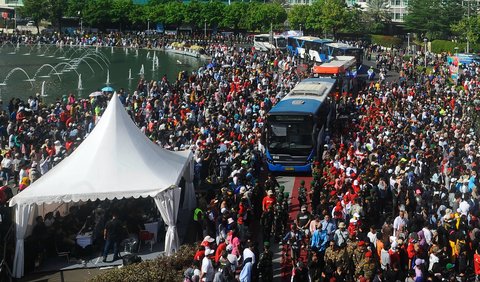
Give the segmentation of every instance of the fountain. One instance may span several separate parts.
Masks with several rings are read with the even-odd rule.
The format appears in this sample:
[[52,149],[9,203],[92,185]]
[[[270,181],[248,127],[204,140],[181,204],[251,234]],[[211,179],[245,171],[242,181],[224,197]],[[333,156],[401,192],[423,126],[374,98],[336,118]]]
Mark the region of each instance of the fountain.
[[5,42],[1,45],[0,50],[1,51],[4,47],[5,45],[9,44],[13,47],[15,48],[15,45],[9,41]]
[[[59,73],[58,72],[55,67],[49,64],[43,64],[42,66],[38,68],[33,77],[34,81],[35,80],[37,76],[40,77],[47,78],[51,76],[49,75],[39,76],[38,75],[42,69],[46,67],[49,67],[51,69],[50,74],[51,72],[51,71],[55,71],[55,73]],[[58,77],[61,82],[61,78],[59,74]]]
[[136,51],[135,57],[138,57],[139,53],[139,50],[137,48]]
[[155,71],[155,60],[152,60],[152,71]]
[[45,93],[45,85],[46,81],[44,81],[42,82],[41,91],[41,97],[46,97],[47,95]]
[[[58,64],[53,67],[57,70],[59,69],[59,67],[63,66],[64,70],[67,65],[71,70],[75,71],[78,77],[79,74],[75,68],[70,64],[66,62],[62,62]],[[53,74],[59,75],[63,73],[61,72],[58,72],[56,73]],[[52,74],[52,72],[48,73],[51,74]]]
[[126,47],[125,52],[128,57],[128,52],[129,54],[128,49],[128,47],[127,49]]
[[150,59],[150,51],[149,51],[146,56],[146,59]]
[[107,70],[107,74],[106,83],[107,86],[110,85],[110,79],[109,70]]
[[132,80],[133,78],[132,79],[131,67],[129,70],[128,80]]
[[95,52],[98,53],[99,49],[98,44],[95,49]]
[[142,64],[139,74],[139,75],[143,76],[145,72],[144,69],[144,65]]
[[79,90],[83,90],[82,80],[81,77],[81,73],[78,78],[78,85],[77,89]]
[[112,45],[111,50],[111,54],[115,53],[114,52],[114,49]]
[[12,75],[16,72],[19,71],[23,73],[27,78],[27,80],[24,80],[30,82],[33,88],[33,81],[35,81],[31,79],[25,70],[19,67],[15,67],[17,68],[12,69],[7,75],[4,80],[0,85],[7,85],[7,82],[11,76]]
[[20,42],[18,40],[16,48],[17,49],[21,48],[20,47]]

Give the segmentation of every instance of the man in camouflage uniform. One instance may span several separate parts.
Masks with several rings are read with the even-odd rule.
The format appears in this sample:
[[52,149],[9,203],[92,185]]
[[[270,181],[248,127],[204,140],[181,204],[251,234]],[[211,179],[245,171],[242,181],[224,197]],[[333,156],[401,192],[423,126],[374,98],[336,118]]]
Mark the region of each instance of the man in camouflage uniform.
[[350,258],[349,258],[346,246],[346,243],[343,243],[338,249],[335,256],[335,266],[337,267],[341,267],[341,268],[346,270],[349,266],[349,262]]
[[325,264],[324,270],[327,276],[331,275],[334,272],[336,268],[335,264],[336,256],[337,249],[334,240],[331,240],[329,245],[325,251],[324,258],[324,266]]
[[270,243],[268,242],[264,242],[264,249],[263,253],[260,254],[258,265],[258,269],[261,280],[259,281],[265,282],[269,282],[273,281],[273,271],[272,264],[273,256],[271,251],[270,250]]
[[266,241],[270,242],[270,239],[274,222],[274,206],[270,204],[267,211],[263,212],[261,218],[261,223],[263,227],[263,235],[264,241]]
[[375,273],[376,266],[372,258],[373,254],[371,251],[367,251],[369,252],[366,252],[362,261],[357,265],[356,264],[356,269],[355,274],[357,278],[363,272],[363,276],[368,280],[366,281],[372,281],[374,277]]
[[357,248],[354,250],[352,258],[353,262],[353,264],[355,267],[359,265],[362,260],[364,259],[366,251],[367,251],[365,242],[363,241],[359,241],[357,244]]

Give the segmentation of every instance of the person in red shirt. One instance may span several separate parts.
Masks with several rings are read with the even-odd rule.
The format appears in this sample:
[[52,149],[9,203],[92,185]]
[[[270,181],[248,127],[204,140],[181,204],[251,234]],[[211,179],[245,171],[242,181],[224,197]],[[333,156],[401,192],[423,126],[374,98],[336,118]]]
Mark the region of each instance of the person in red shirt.
[[268,190],[267,194],[268,195],[264,197],[262,203],[262,209],[264,212],[268,211],[269,207],[275,205],[276,201],[276,199],[272,190]]
[[218,246],[215,253],[215,262],[218,263],[220,258],[221,258],[223,251],[225,251],[227,246],[224,239],[222,238],[221,238]]

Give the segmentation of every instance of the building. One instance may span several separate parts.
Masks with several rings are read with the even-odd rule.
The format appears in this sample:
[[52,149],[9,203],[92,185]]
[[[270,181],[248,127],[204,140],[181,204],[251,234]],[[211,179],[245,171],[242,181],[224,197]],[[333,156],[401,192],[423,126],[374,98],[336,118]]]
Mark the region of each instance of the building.
[[23,0],[0,0],[0,7],[11,7],[15,8],[16,7],[23,6]]

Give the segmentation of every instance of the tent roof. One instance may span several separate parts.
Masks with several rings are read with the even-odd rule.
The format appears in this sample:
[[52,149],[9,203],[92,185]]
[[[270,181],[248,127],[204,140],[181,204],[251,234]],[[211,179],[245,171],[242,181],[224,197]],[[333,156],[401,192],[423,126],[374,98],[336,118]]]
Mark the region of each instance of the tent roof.
[[164,149],[150,141],[137,127],[126,112],[117,95],[113,95],[107,108],[95,128],[73,153],[62,161],[23,191],[10,200],[10,206],[28,204],[37,204],[59,202],[70,202],[135,197],[152,197],[178,183],[191,157],[191,152],[173,152]]

